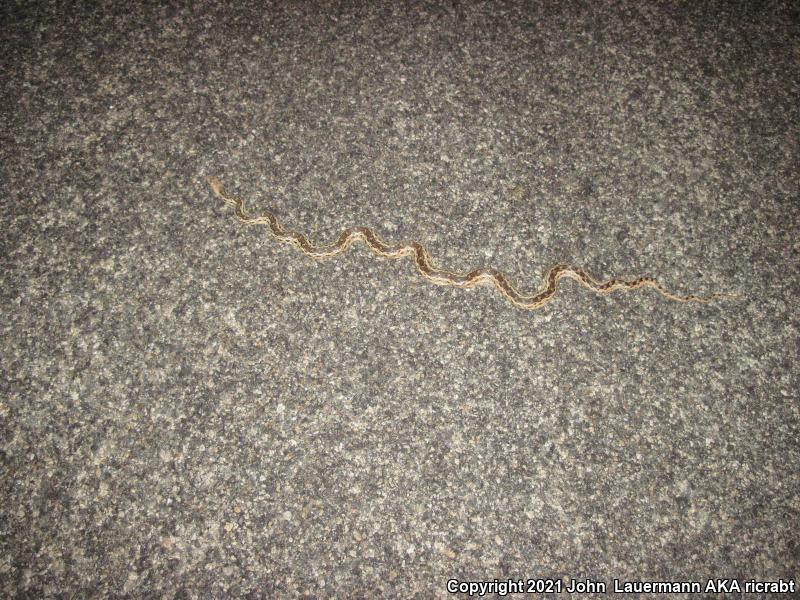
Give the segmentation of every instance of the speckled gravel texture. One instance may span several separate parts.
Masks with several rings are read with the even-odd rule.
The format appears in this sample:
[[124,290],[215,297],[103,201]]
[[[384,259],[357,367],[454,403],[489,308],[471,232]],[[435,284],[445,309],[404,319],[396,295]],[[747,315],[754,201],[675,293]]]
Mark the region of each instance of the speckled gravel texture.
[[[638,580],[797,579],[800,560],[799,250],[800,14],[795,3],[563,3],[393,2],[241,4],[203,2],[178,7],[125,3],[80,8],[29,2],[2,5],[2,169],[0,429],[0,596],[25,598],[448,597],[446,582],[547,577]],[[438,264],[456,270],[492,264],[529,291],[553,263],[578,264],[600,277],[652,275],[679,293],[734,292],[742,297],[709,305],[676,304],[648,290],[600,296],[566,281],[553,304],[532,313],[515,308],[492,288],[458,289],[428,284],[407,261],[383,261],[359,246],[336,259],[318,263],[255,227],[246,227],[210,192],[205,175],[218,177],[256,213],[269,207],[288,226],[327,242],[349,225],[369,225],[389,240],[422,240]]]

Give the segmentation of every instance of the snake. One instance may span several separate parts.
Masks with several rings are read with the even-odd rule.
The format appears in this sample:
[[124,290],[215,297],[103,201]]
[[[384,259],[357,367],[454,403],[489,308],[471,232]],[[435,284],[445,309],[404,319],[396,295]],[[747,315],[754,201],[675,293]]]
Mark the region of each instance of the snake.
[[544,274],[539,288],[530,293],[521,292],[511,282],[505,273],[490,267],[477,268],[463,273],[450,271],[436,266],[427,249],[416,240],[393,245],[385,241],[369,227],[360,226],[345,228],[334,242],[324,245],[316,245],[304,234],[284,227],[273,212],[266,210],[259,216],[254,216],[247,212],[243,199],[228,193],[218,178],[209,175],[205,178],[216,196],[234,209],[235,215],[242,224],[267,226],[274,237],[281,242],[295,246],[304,254],[314,259],[321,260],[337,256],[345,251],[356,241],[360,241],[377,256],[390,259],[411,258],[421,276],[431,283],[462,288],[471,288],[480,284],[491,284],[515,306],[527,310],[535,310],[545,306],[555,297],[562,279],[570,279],[598,294],[608,294],[618,291],[630,291],[642,288],[651,288],[667,299],[683,303],[710,303],[723,298],[731,298],[733,294],[714,293],[706,296],[676,294],[651,277],[598,279],[582,268],[565,264],[558,264],[548,269]]

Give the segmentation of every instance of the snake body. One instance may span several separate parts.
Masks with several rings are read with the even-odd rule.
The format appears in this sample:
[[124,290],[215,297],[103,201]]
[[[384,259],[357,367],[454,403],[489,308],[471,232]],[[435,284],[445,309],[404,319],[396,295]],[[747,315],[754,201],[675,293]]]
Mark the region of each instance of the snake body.
[[730,295],[724,294],[713,294],[709,296],[685,295],[674,294],[652,277],[640,277],[633,279],[614,278],[604,281],[597,279],[581,268],[562,264],[550,268],[543,276],[543,281],[538,290],[530,294],[522,293],[515,288],[504,273],[494,268],[478,268],[465,273],[453,272],[437,267],[425,247],[416,241],[393,245],[386,242],[368,227],[352,227],[344,230],[333,243],[326,245],[314,245],[305,234],[284,228],[272,212],[266,210],[262,216],[253,216],[247,213],[242,199],[227,193],[218,178],[208,176],[207,180],[216,196],[234,208],[236,216],[242,223],[249,225],[266,225],[279,241],[296,246],[304,254],[316,259],[324,259],[339,255],[360,239],[377,256],[394,259],[411,257],[419,273],[427,280],[436,284],[467,288],[486,283],[494,285],[498,291],[517,307],[528,310],[535,310],[548,304],[556,294],[560,280],[566,278],[571,279],[599,294],[606,294],[621,290],[626,291],[649,287],[668,299],[680,302],[708,303]]

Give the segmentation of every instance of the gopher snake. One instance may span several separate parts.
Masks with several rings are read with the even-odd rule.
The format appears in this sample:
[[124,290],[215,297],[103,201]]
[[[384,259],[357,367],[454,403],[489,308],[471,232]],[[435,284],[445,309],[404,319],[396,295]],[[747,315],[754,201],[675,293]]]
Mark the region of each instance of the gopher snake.
[[619,290],[632,290],[643,287],[650,287],[666,298],[680,302],[708,303],[718,299],[732,296],[729,294],[713,294],[709,296],[679,295],[671,292],[650,276],[631,279],[614,278],[604,281],[598,280],[581,268],[568,265],[557,265],[548,270],[539,289],[531,294],[520,293],[511,283],[505,274],[493,268],[479,268],[466,273],[457,273],[438,268],[433,262],[427,250],[420,243],[413,241],[397,245],[388,244],[368,227],[352,227],[343,231],[334,243],[323,246],[316,246],[302,233],[285,229],[272,212],[266,211],[263,216],[255,217],[246,213],[243,199],[227,194],[218,178],[208,176],[207,180],[216,195],[234,208],[237,218],[243,223],[249,225],[266,225],[279,241],[297,246],[304,254],[316,259],[323,259],[335,256],[343,252],[356,240],[361,240],[373,253],[386,258],[396,258],[411,257],[421,275],[431,283],[467,288],[483,283],[493,284],[503,295],[515,305],[526,310],[535,310],[549,303],[556,293],[559,281],[563,278],[570,278],[599,294],[606,294]]

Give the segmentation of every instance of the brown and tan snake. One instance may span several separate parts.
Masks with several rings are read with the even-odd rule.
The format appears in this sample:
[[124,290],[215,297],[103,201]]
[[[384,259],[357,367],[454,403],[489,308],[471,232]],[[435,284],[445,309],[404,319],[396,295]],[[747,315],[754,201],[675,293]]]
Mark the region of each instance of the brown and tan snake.
[[243,223],[249,225],[266,225],[279,241],[297,246],[301,252],[315,259],[330,258],[343,252],[354,242],[359,239],[374,253],[385,258],[396,258],[411,257],[421,275],[431,283],[467,288],[483,283],[493,284],[505,297],[518,307],[528,310],[533,310],[543,307],[554,298],[561,278],[570,278],[600,295],[620,290],[626,291],[646,287],[652,288],[666,298],[679,302],[709,303],[719,299],[735,297],[731,294],[715,294],[704,296],[675,294],[651,277],[640,277],[633,279],[614,278],[604,281],[598,280],[581,268],[568,265],[557,265],[548,270],[539,289],[530,294],[521,293],[514,287],[505,274],[493,268],[480,268],[464,273],[451,272],[436,266],[424,246],[415,241],[394,245],[387,243],[368,227],[352,227],[343,231],[334,243],[322,246],[315,245],[302,233],[285,229],[272,212],[267,211],[261,216],[252,216],[246,212],[243,199],[227,193],[219,180],[211,176],[206,178],[216,196],[234,208],[237,218]]

